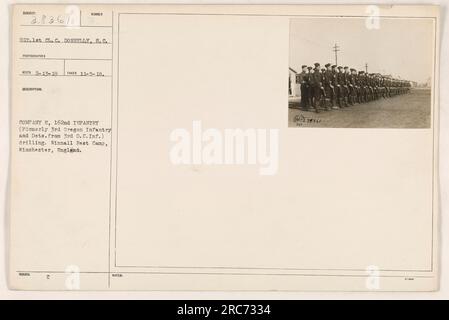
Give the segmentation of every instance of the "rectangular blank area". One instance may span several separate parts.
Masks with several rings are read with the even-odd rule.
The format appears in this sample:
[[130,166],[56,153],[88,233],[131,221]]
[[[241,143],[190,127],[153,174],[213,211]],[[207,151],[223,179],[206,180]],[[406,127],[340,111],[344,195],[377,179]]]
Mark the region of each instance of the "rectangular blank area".
[[[287,129],[287,112],[289,20],[281,17],[158,15],[121,14],[119,33],[118,135],[116,221],[116,262],[118,266],[221,267],[323,269],[364,269],[371,264],[387,270],[429,270],[431,261],[431,188],[432,130],[365,130]],[[261,177],[256,166],[212,166],[196,165],[174,166],[169,160],[170,134],[176,127],[192,131],[193,120],[202,121],[203,129],[250,128],[278,128],[280,135],[279,171],[275,176]]]

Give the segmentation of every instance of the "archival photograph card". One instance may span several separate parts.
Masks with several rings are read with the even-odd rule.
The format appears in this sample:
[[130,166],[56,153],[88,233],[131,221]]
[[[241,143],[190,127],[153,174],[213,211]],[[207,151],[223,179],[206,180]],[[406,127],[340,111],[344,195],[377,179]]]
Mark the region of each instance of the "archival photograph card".
[[175,5],[53,5],[23,4],[11,6],[11,144],[9,226],[9,288],[21,290],[184,290],[221,291],[438,291],[438,112],[439,10],[438,6]]

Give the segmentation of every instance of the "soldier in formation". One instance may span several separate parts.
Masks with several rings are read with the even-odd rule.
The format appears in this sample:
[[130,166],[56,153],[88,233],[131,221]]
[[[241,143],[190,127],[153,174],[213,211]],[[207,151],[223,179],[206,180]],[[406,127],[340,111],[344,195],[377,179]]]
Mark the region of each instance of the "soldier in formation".
[[302,72],[297,75],[297,81],[300,85],[301,93],[301,108],[305,110],[312,111],[319,113],[322,110],[335,110],[384,98],[389,98],[398,95],[408,93],[411,86],[410,81],[397,79],[378,73],[368,73],[364,71],[358,71],[353,68],[339,66],[328,63],[322,69],[319,63],[315,63],[313,68],[306,65],[302,65]]

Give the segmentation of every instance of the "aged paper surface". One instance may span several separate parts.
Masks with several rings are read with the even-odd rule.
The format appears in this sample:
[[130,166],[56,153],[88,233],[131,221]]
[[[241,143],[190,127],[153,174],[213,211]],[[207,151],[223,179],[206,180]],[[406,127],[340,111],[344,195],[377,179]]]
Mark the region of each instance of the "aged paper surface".
[[[29,290],[283,290],[424,291],[438,290],[438,190],[437,186],[439,9],[434,6],[281,6],[15,5],[12,9],[12,120],[9,283],[11,288]],[[326,73],[325,65],[334,64],[342,73]],[[318,37],[320,28],[332,29],[332,36]],[[301,76],[301,68],[312,70]],[[325,75],[334,75],[330,82]]]

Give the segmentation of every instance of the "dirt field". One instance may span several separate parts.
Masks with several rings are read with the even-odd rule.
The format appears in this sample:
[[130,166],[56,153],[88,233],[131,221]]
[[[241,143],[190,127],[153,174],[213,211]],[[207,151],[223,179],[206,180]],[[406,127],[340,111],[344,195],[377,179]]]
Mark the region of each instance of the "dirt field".
[[401,95],[385,99],[381,99],[363,104],[359,104],[338,110],[326,111],[319,113],[304,111],[299,109],[299,101],[294,99],[289,100],[289,127],[319,127],[342,128],[430,128],[431,102],[431,96],[430,89],[416,89],[407,94]]

